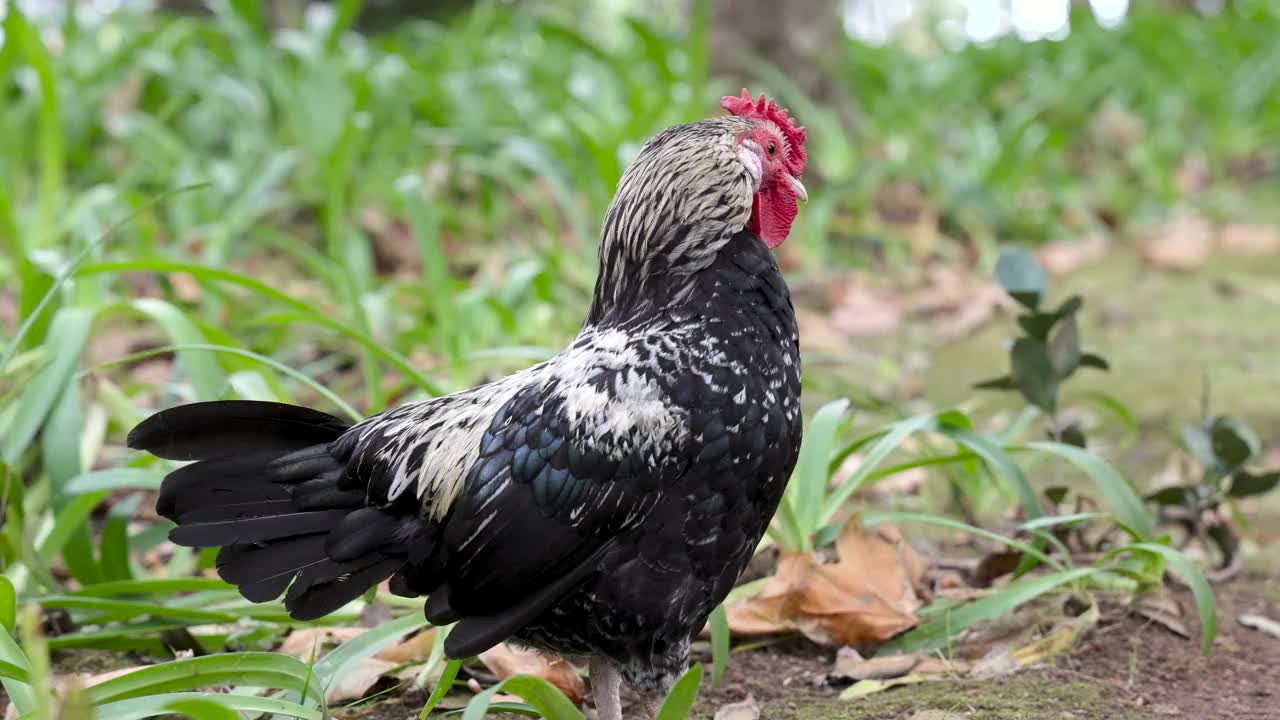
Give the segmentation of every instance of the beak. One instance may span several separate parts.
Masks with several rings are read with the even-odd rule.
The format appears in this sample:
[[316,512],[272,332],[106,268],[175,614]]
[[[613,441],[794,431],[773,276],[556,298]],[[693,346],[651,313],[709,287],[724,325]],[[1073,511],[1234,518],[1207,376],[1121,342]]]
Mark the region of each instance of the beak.
[[793,190],[801,202],[807,202],[808,198],[807,192],[805,187],[800,180],[795,177],[788,174],[787,178]]

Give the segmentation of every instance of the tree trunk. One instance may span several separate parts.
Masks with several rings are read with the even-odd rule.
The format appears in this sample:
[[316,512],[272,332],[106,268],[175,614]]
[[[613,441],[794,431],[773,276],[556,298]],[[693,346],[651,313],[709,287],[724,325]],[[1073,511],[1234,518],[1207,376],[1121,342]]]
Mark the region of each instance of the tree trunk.
[[774,64],[813,99],[820,102],[841,98],[845,93],[822,67],[839,66],[844,36],[840,0],[803,0],[783,3],[778,0],[711,0],[711,58],[713,72],[735,77],[744,84],[754,75],[747,70],[745,61],[753,55]]

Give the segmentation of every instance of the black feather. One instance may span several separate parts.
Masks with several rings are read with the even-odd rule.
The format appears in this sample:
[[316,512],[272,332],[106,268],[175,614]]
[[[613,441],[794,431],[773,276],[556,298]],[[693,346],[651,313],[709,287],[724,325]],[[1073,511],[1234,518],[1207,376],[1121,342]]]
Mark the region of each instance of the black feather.
[[264,542],[281,538],[330,531],[347,514],[347,510],[325,510],[243,519],[235,519],[179,525],[170,532],[169,539],[176,544],[191,547],[217,547],[239,543]]
[[586,580],[597,571],[597,563],[612,544],[607,543],[598,548],[574,568],[551,581],[522,600],[510,603],[504,611],[491,615],[465,617],[458,622],[445,640],[445,654],[455,659],[477,655],[504,641],[537,618],[550,607]]
[[199,403],[174,407],[155,414],[135,427],[128,435],[128,446],[133,449],[144,450],[162,458],[180,460],[199,460],[242,454],[248,447],[261,452],[281,454],[333,441],[349,428],[349,424],[329,414],[306,408],[271,402],[232,400]]
[[361,556],[386,548],[394,543],[398,520],[375,508],[360,508],[345,515],[326,539],[325,553],[336,562],[350,562]]
[[439,626],[451,624],[458,621],[462,616],[451,607],[449,600],[449,585],[443,585],[430,592],[424,608],[425,617],[431,624]]
[[308,567],[303,570],[288,591],[285,602],[286,608],[292,617],[305,621],[317,619],[342,607],[390,576],[403,565],[403,558],[389,558],[374,554],[349,563],[337,563],[327,560]]

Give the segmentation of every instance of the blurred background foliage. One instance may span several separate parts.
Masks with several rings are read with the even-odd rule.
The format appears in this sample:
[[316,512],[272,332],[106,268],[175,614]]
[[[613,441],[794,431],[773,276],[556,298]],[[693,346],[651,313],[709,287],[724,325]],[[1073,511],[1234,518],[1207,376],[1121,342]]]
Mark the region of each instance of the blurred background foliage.
[[[234,339],[296,367],[329,361],[291,325],[247,311],[220,286],[195,288],[138,261],[194,263],[262,279],[350,331],[400,353],[444,388],[475,382],[474,352],[488,350],[481,373],[526,362],[571,333],[593,276],[594,232],[619,175],[642,141],[658,128],[715,113],[717,97],[746,85],[775,94],[811,128],[813,200],[801,217],[784,259],[795,273],[944,259],[989,268],[997,241],[1036,245],[1160,220],[1190,206],[1212,216],[1274,221],[1280,105],[1280,45],[1274,42],[1279,10],[1274,0],[1241,0],[1202,11],[1172,3],[1140,3],[1117,22],[1115,2],[1067,4],[1041,18],[1054,3],[935,3],[908,15],[895,3],[822,1],[785,11],[766,2],[572,2],[320,3],[231,1],[172,4],[193,13],[151,12],[144,3],[33,3],[30,25],[9,14],[1,69],[8,88],[0,114],[0,278],[10,290],[0,316],[13,329],[77,252],[87,253],[76,295],[101,299],[154,295],[197,306],[206,339]],[[405,377],[378,378],[365,376],[366,409],[403,390]],[[24,349],[37,347],[53,314],[47,307],[24,338]]]

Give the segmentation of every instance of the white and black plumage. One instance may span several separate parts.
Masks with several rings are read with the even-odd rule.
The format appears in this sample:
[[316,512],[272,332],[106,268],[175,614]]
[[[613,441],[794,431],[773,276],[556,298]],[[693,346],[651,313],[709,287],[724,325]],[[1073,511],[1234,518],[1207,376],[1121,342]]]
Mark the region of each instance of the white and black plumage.
[[156,509],[177,524],[170,538],[180,545],[221,548],[216,565],[221,576],[253,602],[283,599],[292,617],[310,620],[332,612],[388,577],[397,594],[427,596],[426,616],[436,623],[458,622],[445,643],[450,657],[467,657],[508,639],[569,656],[589,656],[602,717],[617,717],[616,671],[639,690],[666,691],[687,667],[690,642],[745,567],[773,514],[795,462],[801,437],[798,330],[787,288],[770,251],[787,235],[797,197],[803,199],[804,132],[773,105],[743,95],[724,102],[734,115],[671,128],[649,141],[625,174],[603,223],[599,276],[588,318],[574,342],[547,362],[471,390],[398,407],[351,426],[323,412],[277,403],[230,401],[192,404],[159,412],[130,432],[129,445],[164,458],[195,461],[168,475]]

